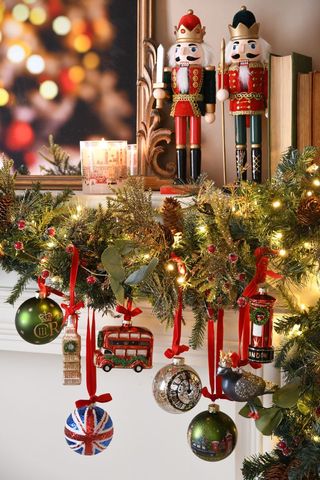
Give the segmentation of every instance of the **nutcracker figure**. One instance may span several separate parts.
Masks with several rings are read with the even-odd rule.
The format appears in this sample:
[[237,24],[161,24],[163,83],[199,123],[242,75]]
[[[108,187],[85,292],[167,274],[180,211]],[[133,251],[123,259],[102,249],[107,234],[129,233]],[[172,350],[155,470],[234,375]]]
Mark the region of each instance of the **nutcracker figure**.
[[202,41],[205,34],[205,27],[202,26],[199,18],[193,14],[193,10],[188,10],[187,14],[182,17],[177,27],[175,27],[176,42],[170,49],[168,53],[170,68],[165,68],[162,79],[158,66],[162,64],[157,57],[157,79],[154,85],[154,95],[157,100],[157,106],[161,107],[163,98],[168,98],[172,103],[170,115],[174,117],[175,131],[177,171],[177,183],[185,183],[187,178],[187,130],[189,126],[190,148],[190,176],[193,181],[199,177],[201,170],[201,115],[209,124],[215,120],[215,69],[210,64],[211,51],[209,46]]
[[226,47],[225,58],[226,67],[220,64],[218,79],[219,88],[217,95],[218,101],[224,101],[229,98],[229,109],[235,120],[235,138],[236,160],[237,180],[247,180],[247,128],[250,128],[251,157],[252,181],[261,183],[262,151],[262,114],[267,113],[268,71],[266,62],[270,46],[266,41],[259,37],[259,30],[260,24],[256,22],[255,15],[244,6],[234,16],[232,25],[229,25],[230,39]]
[[275,298],[267,294],[263,288],[259,288],[259,293],[249,298],[250,310],[251,332],[251,336],[248,355],[250,361],[262,363],[269,363],[273,361],[274,355],[274,351],[272,345],[272,327],[273,307],[275,302]]

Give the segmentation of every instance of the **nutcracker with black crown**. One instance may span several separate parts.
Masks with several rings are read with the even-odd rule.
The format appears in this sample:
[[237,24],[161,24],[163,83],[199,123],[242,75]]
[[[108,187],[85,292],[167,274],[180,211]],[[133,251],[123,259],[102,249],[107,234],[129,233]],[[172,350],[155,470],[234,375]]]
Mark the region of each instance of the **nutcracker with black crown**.
[[158,50],[157,61],[157,78],[154,87],[154,96],[157,100],[157,107],[161,108],[164,99],[168,98],[172,104],[170,115],[174,117],[175,127],[176,157],[177,173],[176,184],[185,183],[187,179],[187,131],[189,123],[190,161],[190,178],[194,181],[198,178],[201,172],[201,115],[209,123],[213,123],[215,119],[215,70],[211,63],[211,49],[203,40],[205,33],[205,27],[202,27],[200,19],[190,9],[180,20],[179,24],[175,28],[176,42],[169,50],[168,55],[170,68],[165,68],[163,74],[161,70],[163,50],[161,46]]
[[265,40],[259,37],[260,24],[256,22],[255,15],[244,6],[234,16],[232,25],[229,25],[230,39],[226,47],[225,56],[226,67],[222,64],[219,69],[217,99],[222,102],[229,99],[229,109],[235,120],[235,148],[237,180],[247,180],[247,129],[250,129],[251,158],[252,180],[261,184],[262,158],[262,115],[267,113],[268,69],[266,61],[268,57],[270,46]]

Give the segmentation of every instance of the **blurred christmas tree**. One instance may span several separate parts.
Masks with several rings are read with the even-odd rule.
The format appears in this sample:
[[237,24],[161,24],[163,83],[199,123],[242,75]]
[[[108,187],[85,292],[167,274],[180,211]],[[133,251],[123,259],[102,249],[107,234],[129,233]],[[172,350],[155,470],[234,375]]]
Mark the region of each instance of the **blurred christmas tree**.
[[135,50],[136,28],[136,3],[129,0],[93,0],[89,2],[82,0],[29,0],[0,2],[1,35],[0,52],[0,149],[15,160],[16,167],[24,163],[33,174],[39,159],[37,152],[47,140],[49,134],[78,161],[78,141],[90,138],[123,139],[133,143],[135,128],[136,77],[136,54]]

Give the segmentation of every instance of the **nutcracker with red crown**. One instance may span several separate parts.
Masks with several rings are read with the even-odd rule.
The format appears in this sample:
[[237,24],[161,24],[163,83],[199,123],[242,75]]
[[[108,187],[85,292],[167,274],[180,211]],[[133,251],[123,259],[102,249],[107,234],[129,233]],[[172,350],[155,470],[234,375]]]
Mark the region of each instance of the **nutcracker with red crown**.
[[[177,183],[184,183],[187,179],[187,132],[189,128],[190,162],[190,177],[194,181],[198,178],[201,172],[201,115],[209,124],[215,120],[215,68],[210,65],[211,51],[209,46],[202,41],[205,34],[205,27],[202,27],[200,19],[195,15],[192,10],[188,10],[187,14],[182,17],[177,27],[175,27],[176,43],[170,48],[168,55],[170,68],[165,68],[163,77],[159,78],[158,73],[161,77],[161,72],[157,67],[157,81],[154,85],[154,95],[159,106],[164,98],[168,98],[172,103],[170,115],[174,117],[175,129],[177,176]],[[157,57],[157,64],[161,66],[161,61]]]
[[255,295],[249,298],[250,311],[251,333],[250,344],[249,346],[248,357],[250,361],[261,363],[272,363],[274,356],[274,351],[272,345],[272,327],[273,307],[276,299],[266,293],[265,289],[259,287],[259,292]]
[[220,64],[218,79],[217,99],[222,102],[229,98],[229,109],[235,120],[235,148],[237,179],[247,180],[247,129],[250,129],[251,158],[252,180],[261,184],[262,154],[262,115],[267,113],[268,71],[266,62],[270,46],[266,41],[259,37],[259,30],[260,24],[256,22],[255,15],[244,6],[234,16],[232,25],[229,25],[230,39],[226,47],[225,58],[226,67]]

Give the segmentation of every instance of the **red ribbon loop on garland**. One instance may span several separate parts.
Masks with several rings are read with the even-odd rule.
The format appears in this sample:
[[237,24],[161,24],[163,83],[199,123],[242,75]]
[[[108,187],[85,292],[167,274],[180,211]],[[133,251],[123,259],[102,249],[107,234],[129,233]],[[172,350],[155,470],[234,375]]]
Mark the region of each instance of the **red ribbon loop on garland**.
[[181,354],[182,353],[188,351],[189,347],[186,345],[180,345],[181,335],[182,313],[183,304],[182,291],[182,287],[179,287],[178,292],[178,305],[175,313],[174,324],[173,334],[172,347],[167,349],[164,353],[165,356],[170,359]]
[[95,343],[96,332],[95,331],[95,314],[94,310],[92,314],[91,331],[90,328],[90,321],[89,308],[88,310],[87,328],[86,341],[86,378],[87,390],[89,395],[89,399],[85,400],[79,400],[75,402],[77,408],[90,405],[96,402],[105,403],[111,401],[112,399],[111,395],[108,393],[96,396],[97,381],[96,378],[96,368],[94,363]]
[[69,304],[61,304],[61,307],[65,310],[64,319],[64,324],[70,315],[75,315],[78,321],[78,310],[84,307],[84,303],[82,300],[76,303],[75,302],[75,289],[78,270],[79,264],[80,262],[78,249],[72,244],[72,256],[73,254],[70,273],[70,281],[69,300]]
[[[189,350],[189,347],[186,345],[180,345],[181,335],[182,316],[183,304],[183,290],[180,285],[178,288],[178,304],[175,312],[173,334],[172,347],[167,349],[164,354],[167,358],[171,359],[175,356],[177,356]],[[181,258],[172,252],[170,256],[172,260],[176,262],[178,271],[180,275],[185,275],[186,271],[185,265]]]
[[[254,276],[244,290],[242,295],[247,299],[251,297],[257,293],[259,284],[265,282],[267,275],[275,279],[281,279],[282,275],[267,269],[268,267],[269,259],[271,255],[274,255],[278,252],[269,248],[260,247],[255,250],[254,254],[256,258],[256,270]],[[249,304],[248,302],[243,306],[239,308],[238,339],[239,343],[239,362],[238,366],[243,366],[248,364],[248,351],[250,339],[250,327]],[[254,368],[260,368],[262,364],[254,362],[250,362],[250,365]]]
[[209,314],[208,323],[208,360],[210,391],[207,387],[203,387],[202,392],[203,396],[213,401],[220,399],[229,399],[222,391],[222,378],[216,375],[220,357],[220,352],[223,348],[224,327],[223,323],[224,315],[224,310],[219,307],[217,314],[217,337],[215,345],[214,312],[212,308],[208,306],[208,316]]
[[132,318],[142,313],[142,310],[139,308],[138,307],[132,310],[132,300],[128,300],[127,303],[127,309],[125,306],[121,305],[117,305],[116,307],[116,311],[124,315],[124,320],[130,322]]

